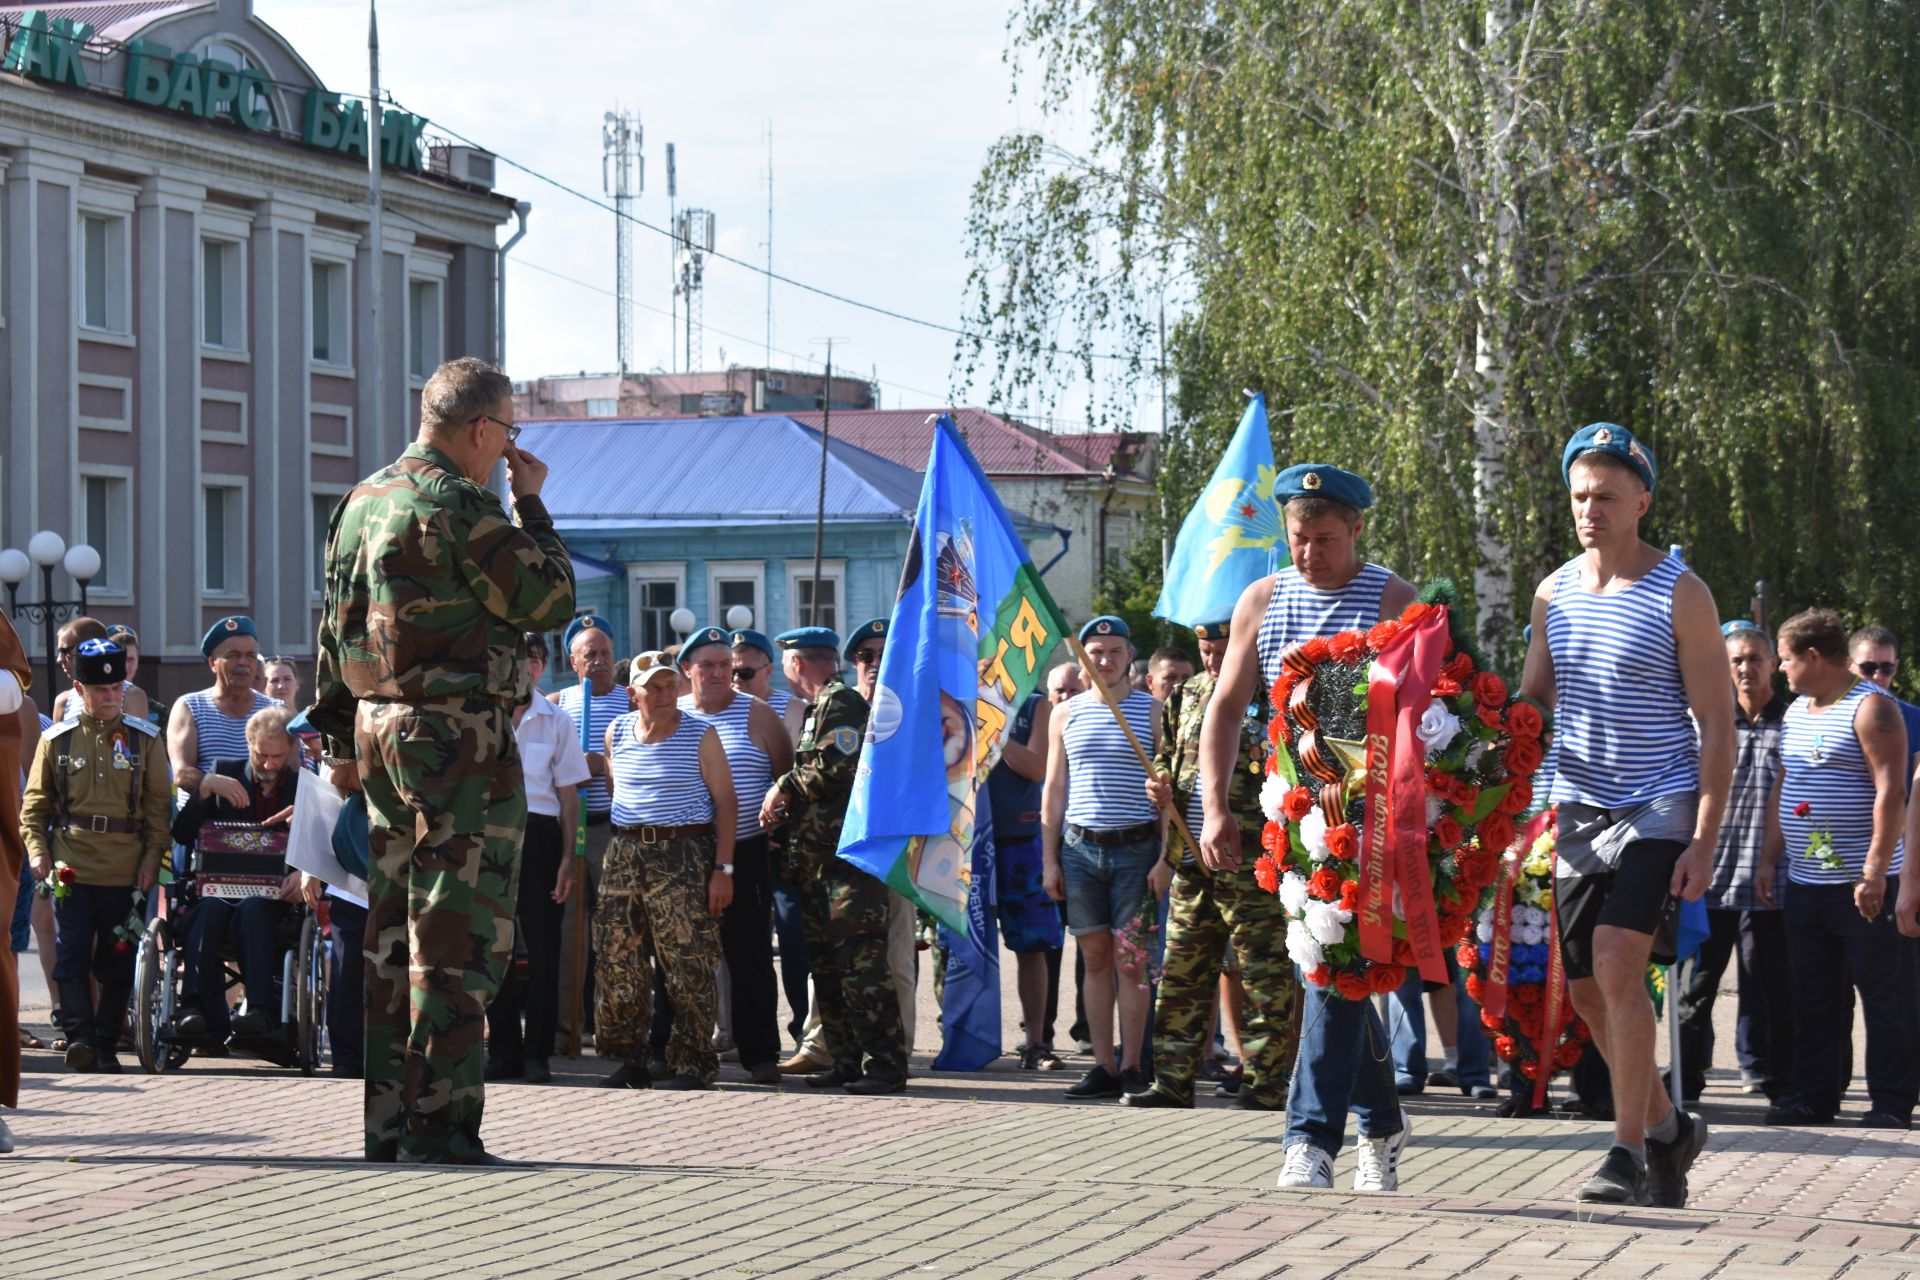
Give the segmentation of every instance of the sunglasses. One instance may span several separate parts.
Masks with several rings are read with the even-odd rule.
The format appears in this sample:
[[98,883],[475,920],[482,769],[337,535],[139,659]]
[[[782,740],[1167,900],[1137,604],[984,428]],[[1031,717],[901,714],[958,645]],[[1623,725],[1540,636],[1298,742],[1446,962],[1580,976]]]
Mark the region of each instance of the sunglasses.
[[862,665],[875,664],[881,660],[883,650],[878,648],[864,648],[856,651],[852,656],[852,662],[856,665]]
[[1860,674],[1870,679],[1876,678],[1883,673],[1890,676],[1896,672],[1898,664],[1897,660],[1884,662],[1860,661],[1855,664]]
[[736,666],[731,669],[731,675],[736,680],[743,681],[750,681],[758,676],[762,672],[770,668],[766,666],[759,667],[743,666]]

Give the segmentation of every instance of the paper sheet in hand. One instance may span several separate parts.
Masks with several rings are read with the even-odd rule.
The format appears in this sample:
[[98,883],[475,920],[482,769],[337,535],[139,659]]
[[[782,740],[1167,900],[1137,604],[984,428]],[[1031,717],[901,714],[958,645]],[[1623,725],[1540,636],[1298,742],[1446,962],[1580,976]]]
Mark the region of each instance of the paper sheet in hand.
[[332,835],[345,798],[330,782],[302,768],[298,773],[297,791],[287,848],[287,860],[290,865],[322,881],[338,895],[365,907],[369,888],[365,881],[346,872],[333,852]]

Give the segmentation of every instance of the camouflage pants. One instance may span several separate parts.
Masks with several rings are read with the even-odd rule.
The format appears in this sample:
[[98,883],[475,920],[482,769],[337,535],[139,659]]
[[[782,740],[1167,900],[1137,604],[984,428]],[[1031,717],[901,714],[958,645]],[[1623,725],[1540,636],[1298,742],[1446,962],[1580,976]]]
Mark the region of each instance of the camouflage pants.
[[1182,866],[1174,879],[1165,955],[1154,1015],[1155,1089],[1183,1105],[1192,1105],[1194,1076],[1200,1061],[1210,1013],[1217,999],[1224,952],[1230,940],[1238,957],[1246,995],[1241,1040],[1246,1057],[1244,1089],[1258,1102],[1272,1109],[1282,1106],[1297,1044],[1300,1001],[1297,977],[1285,949],[1285,915],[1278,896],[1258,887],[1249,860],[1237,872],[1217,871],[1210,877],[1198,867]]
[[458,1161],[482,1154],[484,1012],[504,977],[513,948],[513,920],[526,809],[522,771],[509,712],[493,700],[456,698],[415,704],[362,701],[357,712],[356,745],[370,816],[369,900],[366,924],[365,1153],[368,1160]]
[[718,1059],[710,1044],[717,1011],[716,976],[720,953],[718,919],[707,913],[707,886],[716,859],[713,835],[684,835],[659,844],[644,843],[635,835],[614,833],[608,846],[592,927],[596,959],[595,1046],[600,1057],[645,1064],[652,1016],[653,964],[657,956],[673,1012],[672,1031],[664,1054],[671,1071],[711,1083],[717,1075]]
[[837,857],[827,856],[822,862],[797,865],[802,914],[816,997],[829,1054],[843,1076],[903,1080],[908,1067],[899,1003],[888,961],[890,892],[885,883]]

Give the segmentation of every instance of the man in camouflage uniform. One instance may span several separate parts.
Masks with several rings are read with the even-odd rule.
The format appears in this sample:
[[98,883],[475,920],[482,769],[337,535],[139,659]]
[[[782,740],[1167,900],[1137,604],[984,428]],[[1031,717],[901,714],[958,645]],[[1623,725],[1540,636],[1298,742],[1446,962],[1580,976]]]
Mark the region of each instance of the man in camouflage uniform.
[[885,883],[835,856],[869,714],[869,702],[838,677],[840,639],[828,628],[809,627],[783,633],[776,641],[797,657],[787,670],[797,692],[809,701],[793,767],[770,787],[762,806],[762,827],[782,825],[787,874],[799,890],[816,999],[833,1065],[828,1071],[807,1077],[811,1087],[840,1087],[860,1096],[903,1091],[908,1061],[897,997],[887,961],[889,890]]
[[[326,588],[318,646],[316,703],[308,718],[324,735],[335,785],[365,788],[371,822],[367,954],[365,1154],[369,1160],[500,1164],[482,1146],[483,1014],[510,961],[525,799],[511,710],[530,693],[523,633],[558,629],[574,612],[574,584],[569,557],[538,494],[548,469],[514,445],[511,383],[497,368],[463,357],[439,367],[422,392],[420,434],[398,461],[363,481],[335,510],[328,534]],[[515,527],[484,480],[504,457],[520,526]]]
[[[1181,849],[1173,887],[1165,956],[1155,1012],[1156,1079],[1148,1091],[1122,1096],[1126,1106],[1193,1107],[1193,1088],[1227,947],[1231,945],[1241,962],[1246,997],[1241,1042],[1247,1058],[1239,1105],[1261,1110],[1282,1109],[1296,1045],[1298,983],[1284,945],[1286,921],[1279,897],[1258,886],[1250,857],[1238,870],[1208,872],[1180,837],[1170,836],[1169,849]],[[1196,625],[1204,670],[1177,688],[1164,704],[1165,723],[1174,726],[1156,757],[1154,774],[1147,782],[1148,797],[1162,810],[1177,806],[1196,840],[1200,836],[1199,763],[1201,729],[1226,650],[1229,624],[1224,621]],[[1258,716],[1246,716],[1228,800],[1248,848],[1258,848],[1265,820],[1258,800],[1265,777],[1266,739]]]

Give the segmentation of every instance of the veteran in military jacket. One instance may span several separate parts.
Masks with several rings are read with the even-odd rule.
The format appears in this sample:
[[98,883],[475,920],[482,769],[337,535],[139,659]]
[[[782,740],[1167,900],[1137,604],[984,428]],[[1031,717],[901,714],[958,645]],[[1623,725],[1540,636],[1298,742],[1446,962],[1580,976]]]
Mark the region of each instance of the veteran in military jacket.
[[48,728],[31,768],[21,810],[21,831],[34,876],[53,893],[58,938],[54,973],[68,1066],[77,1071],[120,1071],[116,1053],[133,983],[135,948],[145,894],[154,887],[168,843],[171,799],[168,761],[159,729],[148,721],[122,715],[126,652],[113,642],[95,638],[80,644],[72,662],[80,717]]
[[793,768],[774,782],[762,803],[762,826],[780,826],[785,835],[786,871],[799,890],[815,993],[833,1067],[807,1078],[810,1085],[864,1095],[894,1093],[905,1088],[907,1053],[897,998],[887,962],[889,891],[884,882],[835,856],[869,715],[869,702],[839,678],[839,638],[829,628],[809,627],[783,633],[775,641],[798,658],[787,670],[797,693],[808,701]]
[[[1207,1037],[1209,1016],[1229,950],[1239,963],[1239,975],[1229,974],[1229,1009],[1238,1003],[1244,1074],[1237,1092],[1242,1106],[1272,1111],[1283,1107],[1297,1038],[1298,983],[1284,946],[1286,919],[1278,896],[1257,884],[1251,857],[1238,870],[1208,872],[1196,859],[1195,850],[1176,835],[1169,838],[1169,855],[1179,859],[1173,884],[1163,974],[1155,1009],[1156,1078],[1151,1090],[1122,1097],[1131,1106],[1192,1107],[1194,1078]],[[1175,690],[1164,705],[1165,722],[1174,729],[1165,737],[1146,787],[1149,799],[1162,810],[1177,808],[1196,840],[1204,827],[1199,761],[1201,732],[1227,646],[1228,621],[1196,625],[1203,670]],[[1248,710],[1229,788],[1229,805],[1247,849],[1259,848],[1265,820],[1260,803],[1268,746],[1260,716]]]

